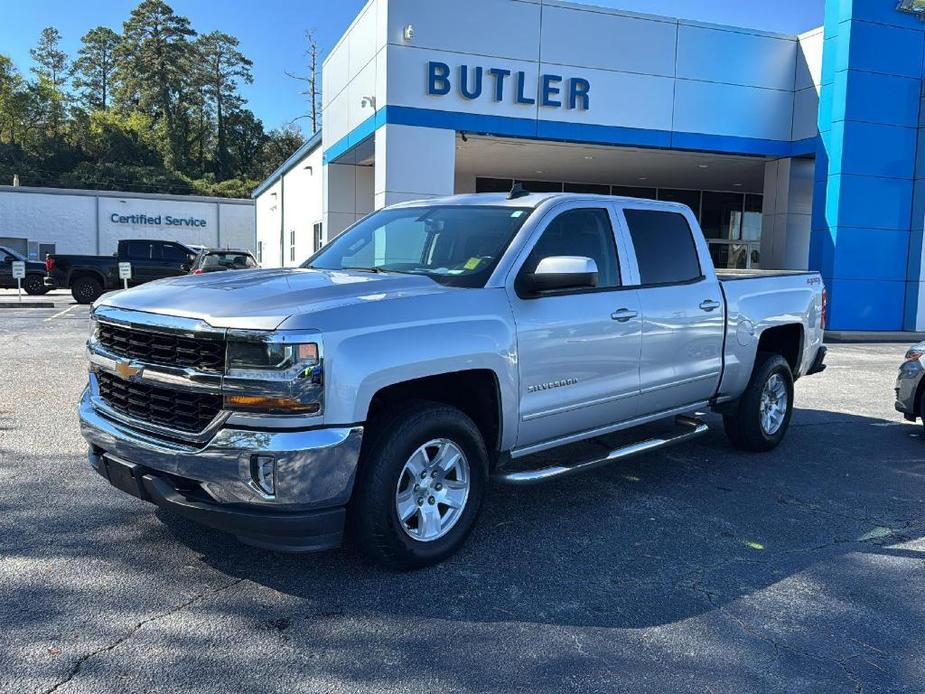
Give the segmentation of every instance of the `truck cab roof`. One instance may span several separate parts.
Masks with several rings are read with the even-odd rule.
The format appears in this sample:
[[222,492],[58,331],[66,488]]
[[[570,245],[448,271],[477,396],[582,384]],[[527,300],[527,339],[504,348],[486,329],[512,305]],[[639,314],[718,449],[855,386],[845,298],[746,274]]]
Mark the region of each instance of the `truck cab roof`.
[[574,200],[600,204],[616,202],[636,204],[653,205],[663,209],[686,210],[690,208],[680,203],[639,198],[583,193],[550,192],[538,193],[527,192],[511,199],[510,193],[474,193],[415,200],[393,204],[390,208],[415,207],[426,207],[446,205],[486,205],[517,208],[527,208],[534,209],[551,200],[562,201]]

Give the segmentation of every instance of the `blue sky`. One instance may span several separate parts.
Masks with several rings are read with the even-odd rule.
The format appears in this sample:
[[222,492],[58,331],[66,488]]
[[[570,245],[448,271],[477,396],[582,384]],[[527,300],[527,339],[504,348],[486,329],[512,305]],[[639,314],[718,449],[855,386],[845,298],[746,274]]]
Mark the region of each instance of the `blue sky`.
[[[254,63],[254,84],[244,89],[250,106],[267,128],[279,127],[306,111],[306,106],[298,93],[304,85],[285,76],[284,70],[299,71],[304,62],[304,31],[314,29],[321,48],[328,49],[335,43],[363,5],[363,0],[168,0],[177,13],[188,16],[196,30],[203,33],[218,29],[239,37],[243,51]],[[78,50],[80,36],[96,25],[107,25],[117,30],[137,2],[130,0],[1,0],[3,20],[0,24],[0,52],[10,55],[22,72],[27,74],[31,63],[29,52],[44,25],[55,25],[63,35],[65,49],[72,55]],[[634,11],[751,27],[787,33],[798,33],[822,24],[823,0],[777,0],[770,4],[753,0],[596,0],[589,3]]]

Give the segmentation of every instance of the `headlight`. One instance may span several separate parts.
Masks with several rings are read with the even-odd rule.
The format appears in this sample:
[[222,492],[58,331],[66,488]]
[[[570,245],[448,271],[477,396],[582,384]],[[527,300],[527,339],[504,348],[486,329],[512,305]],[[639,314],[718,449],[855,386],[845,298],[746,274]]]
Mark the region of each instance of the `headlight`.
[[99,323],[92,313],[89,318],[89,327],[87,345],[89,347],[94,345],[98,342],[99,328]]
[[223,381],[225,409],[279,415],[316,415],[321,413],[323,394],[321,348],[318,334],[305,332],[278,332],[230,331],[228,338],[226,356],[226,374]]
[[228,343],[227,354],[227,365],[229,369],[250,369],[280,371],[285,371],[297,365],[313,366],[318,363],[318,347],[316,343],[303,343],[291,344],[279,342],[258,341],[232,341]]
[[918,361],[925,353],[922,349],[918,348],[912,348],[906,352],[904,361],[907,362]]

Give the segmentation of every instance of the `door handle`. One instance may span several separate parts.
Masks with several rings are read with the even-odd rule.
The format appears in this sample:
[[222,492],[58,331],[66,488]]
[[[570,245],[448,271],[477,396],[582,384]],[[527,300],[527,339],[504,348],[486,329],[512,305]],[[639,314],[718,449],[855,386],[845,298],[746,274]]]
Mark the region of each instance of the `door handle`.
[[638,316],[638,312],[630,310],[625,308],[622,308],[612,313],[611,318],[616,321],[621,322],[626,322]]
[[708,299],[700,303],[699,308],[704,311],[709,312],[713,311],[721,306],[720,302]]

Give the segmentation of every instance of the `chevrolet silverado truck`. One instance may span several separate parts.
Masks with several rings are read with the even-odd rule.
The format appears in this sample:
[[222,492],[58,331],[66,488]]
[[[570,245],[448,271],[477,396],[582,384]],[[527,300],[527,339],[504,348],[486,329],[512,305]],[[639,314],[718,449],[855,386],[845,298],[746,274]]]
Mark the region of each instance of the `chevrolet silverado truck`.
[[[389,567],[412,568],[439,562],[460,548],[475,523],[490,482],[521,485],[552,481],[700,436],[708,427],[698,411],[718,411],[733,445],[749,451],[768,451],[781,443],[791,418],[795,379],[824,369],[825,289],[816,272],[715,272],[705,240],[690,209],[675,203],[575,194],[530,194],[514,191],[404,203],[383,209],[358,222],[297,268],[250,270],[166,279],[104,296],[93,307],[88,345],[91,374],[78,410],[92,468],[119,489],[262,548],[298,552],[336,547],[347,533],[366,556]],[[616,432],[625,439],[604,456],[545,464],[540,452]]]
[[119,262],[129,262],[132,267],[132,277],[129,282],[130,287],[154,280],[188,273],[197,255],[196,250],[174,241],[139,239],[139,240],[118,240],[117,252],[109,256],[50,254],[45,261],[45,285],[48,289],[69,288],[75,301],[82,304],[90,304],[100,297],[103,293],[123,286],[123,281],[119,279]]

